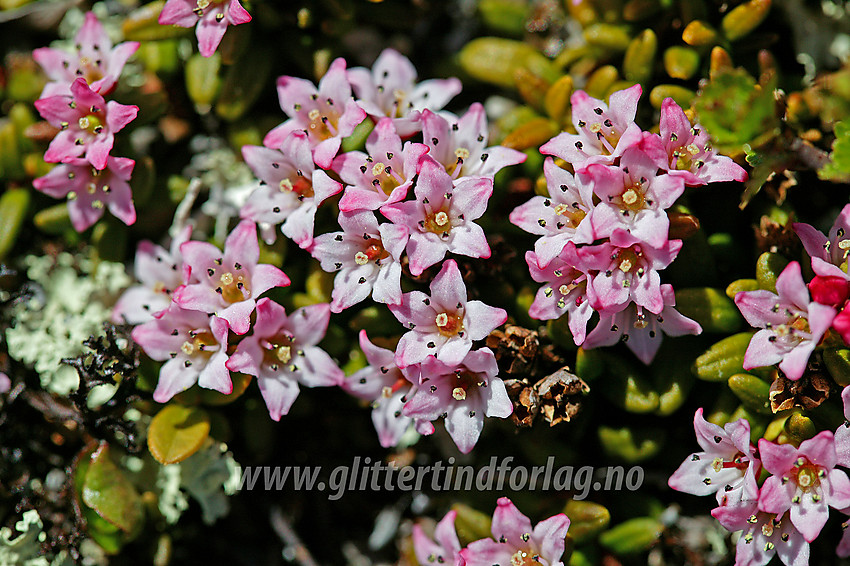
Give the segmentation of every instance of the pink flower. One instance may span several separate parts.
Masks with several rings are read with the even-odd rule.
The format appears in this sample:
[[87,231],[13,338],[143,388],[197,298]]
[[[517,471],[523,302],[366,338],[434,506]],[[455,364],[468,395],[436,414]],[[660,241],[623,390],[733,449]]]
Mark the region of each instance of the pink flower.
[[479,176],[493,178],[502,168],[522,163],[526,160],[526,155],[522,152],[501,146],[486,147],[488,136],[488,127],[486,114],[483,105],[474,102],[462,117],[451,122],[447,118],[447,114],[440,115],[425,109],[422,114],[422,132],[424,144],[430,148],[429,155],[442,164],[455,182],[464,177]]
[[579,175],[575,177],[565,170],[557,166],[552,158],[547,158],[544,163],[544,171],[549,197],[535,196],[525,203],[514,209],[509,216],[510,222],[529,233],[541,236],[534,245],[538,264],[544,267],[561,252],[567,242],[571,241],[576,244],[592,243],[594,239],[589,216],[594,207],[591,185],[585,176]]
[[484,339],[492,330],[507,321],[507,313],[502,309],[489,306],[478,300],[467,301],[466,288],[456,263],[448,259],[430,285],[431,295],[416,291],[403,294],[401,305],[388,305],[395,318],[411,330],[401,337],[396,350],[396,363],[401,368],[424,361],[429,355],[434,355],[439,361],[449,365],[460,364],[471,349],[473,341]]
[[357,210],[375,210],[384,205],[398,202],[405,199],[409,189],[419,171],[422,158],[428,151],[427,145],[409,142],[403,145],[390,118],[382,118],[366,141],[366,148],[369,154],[358,151],[347,152],[336,157],[333,162],[333,169],[347,185],[339,204],[340,210],[347,212]]
[[808,543],[789,518],[787,513],[773,514],[760,511],[758,507],[759,488],[754,477],[747,476],[742,500],[733,505],[722,505],[711,512],[721,525],[731,532],[742,531],[736,546],[736,566],[765,566],[775,555],[787,566],[809,566],[810,547]]
[[213,55],[221,41],[229,25],[236,25],[250,22],[252,18],[248,12],[244,9],[239,0],[167,0],[158,20],[161,25],[174,25],[187,28],[195,27],[200,54],[205,57],[209,57]]
[[827,237],[810,225],[803,223],[794,223],[793,227],[802,242],[805,249],[812,259],[812,268],[817,275],[841,277],[850,280],[850,275],[848,275],[847,258],[850,253],[850,203],[844,207],[831,228]]
[[543,564],[550,566],[564,566],[562,560],[565,549],[565,539],[570,523],[569,518],[562,513],[540,522],[533,528],[529,519],[518,510],[508,498],[503,497],[498,500],[491,527],[494,539],[483,539],[470,543],[460,554],[467,566],[477,566]]
[[837,462],[833,432],[824,431],[810,439],[802,442],[798,448],[788,444],[778,445],[763,439],[759,441],[759,451],[764,468],[772,474],[763,484],[759,497],[759,509],[765,512],[781,515],[790,509],[790,520],[808,542],[815,540],[828,519],[829,514],[828,507],[842,509],[850,506],[850,481],[844,471],[834,469]]
[[203,388],[213,389],[225,394],[232,393],[232,382],[225,364],[228,358],[227,351],[228,326],[226,320],[197,311],[185,310],[172,303],[168,309],[159,313],[153,320],[136,327],[132,332],[132,337],[152,360],[166,362],[161,368],[158,383],[153,395],[155,401],[165,403],[176,394],[189,388],[197,382]]
[[83,78],[94,92],[104,95],[108,94],[113,90],[126,62],[136,51],[140,44],[136,42],[125,42],[114,46],[94,12],[87,12],[82,26],[75,37],[75,50],[71,52],[45,47],[33,50],[33,57],[43,69],[50,80],[45,86],[40,96],[42,98],[58,95],[71,95],[70,86],[78,77]]
[[585,349],[613,345],[620,341],[624,342],[635,355],[644,363],[649,365],[660,347],[663,333],[669,336],[694,335],[702,333],[701,325],[675,310],[675,295],[671,285],[665,284],[660,287],[665,307],[657,314],[647,313],[639,306],[632,303],[623,310],[616,313],[601,312],[599,322],[582,345]]
[[591,212],[590,221],[595,239],[610,237],[614,230],[623,229],[637,239],[655,248],[664,247],[668,238],[669,222],[665,209],[670,208],[684,191],[684,182],[682,178],[670,175],[657,175],[658,167],[647,154],[639,148],[633,147],[624,151],[617,167],[591,163],[582,170],[593,184],[593,191],[601,201]]
[[227,321],[234,332],[240,335],[247,333],[250,327],[250,316],[255,309],[257,296],[274,287],[289,286],[290,280],[279,268],[266,264],[258,264],[259,250],[255,223],[244,220],[227,237],[223,254],[216,246],[207,242],[193,241],[186,242],[179,247],[184,259],[184,278],[188,283],[177,288],[172,294],[174,302],[183,308],[215,314]]
[[576,166],[592,163],[611,163],[629,147],[641,142],[644,134],[634,121],[638,102],[642,92],[639,84],[624,90],[614,92],[609,96],[610,107],[600,100],[591,97],[581,90],[574,92],[571,97],[572,118],[577,134],[562,133],[540,147],[541,153],[561,158]]
[[400,304],[402,299],[400,280],[402,271],[400,259],[408,239],[408,229],[404,226],[386,223],[379,226],[374,214],[370,210],[350,213],[340,212],[339,222],[344,231],[326,234],[316,237],[311,254],[321,262],[322,269],[328,272],[339,271],[334,280],[331,310],[337,313],[371,296],[375,301],[387,304]]
[[326,352],[316,346],[325,335],[330,317],[329,304],[315,304],[300,308],[287,316],[284,308],[265,297],[257,303],[257,318],[252,334],[240,342],[236,351],[226,363],[230,370],[255,376],[272,419],[277,421],[288,412],[299,393],[299,383],[308,387],[332,386],[341,385],[345,375]]
[[0,394],[4,394],[8,392],[11,388],[11,381],[7,374],[0,372]]
[[240,216],[258,223],[265,242],[270,244],[275,241],[274,227],[282,222],[281,231],[303,249],[309,248],[313,241],[314,222],[317,208],[324,200],[342,190],[342,185],[329,177],[324,171],[315,169],[307,134],[296,131],[287,136],[278,149],[246,145],[241,150],[246,162],[261,182],[262,186],[254,191],[240,211]]
[[39,99],[34,103],[41,116],[51,124],[61,130],[51,142],[44,156],[46,162],[68,162],[75,158],[82,156],[97,169],[105,169],[114,141],[114,135],[135,118],[139,107],[120,104],[114,101],[106,102],[101,95],[91,89],[84,78],[78,78],[70,85],[71,95],[60,95]]
[[477,442],[484,424],[484,417],[507,418],[513,411],[513,405],[508,396],[504,383],[497,377],[498,367],[494,354],[488,347],[466,353],[459,364],[446,364],[429,355],[422,363],[401,368],[408,380],[419,384],[404,407],[403,414],[419,421],[431,422],[444,417],[446,430],[462,453],[469,453]]
[[416,84],[417,71],[408,59],[393,49],[384,49],[374,63],[371,70],[361,67],[353,68],[348,71],[348,78],[357,97],[359,105],[371,116],[376,119],[386,116],[392,118],[400,137],[408,137],[420,130],[419,120],[421,111],[428,109],[434,111],[442,109],[448,101],[461,91],[461,82],[456,78],[427,80]]
[[115,305],[112,315],[113,322],[117,323],[140,324],[151,320],[172,303],[171,294],[178,287],[184,283],[182,265],[183,260],[180,251],[180,246],[189,239],[192,231],[191,226],[187,226],[172,241],[168,250],[147,240],[140,242],[137,249],[134,266],[134,275],[141,285],[132,286],[124,292]]
[[411,273],[415,276],[442,260],[446,253],[450,252],[475,258],[488,258],[491,252],[482,228],[473,222],[484,214],[493,189],[493,181],[485,178],[472,178],[463,180],[454,188],[451,178],[442,166],[429,157],[425,157],[422,162],[418,180],[414,189],[416,200],[383,206],[380,211],[394,223],[410,227],[412,232],[406,248],[410,263]]
[[[669,486],[678,491],[700,496],[715,494],[719,504],[726,505],[729,498],[740,500],[747,481],[756,479],[760,468],[760,462],[754,454],[754,447],[750,440],[750,424],[745,418],[728,423],[722,428],[705,420],[703,416],[703,408],[698,408],[694,416],[694,428],[699,445],[703,450],[687,457],[668,481]],[[739,492],[737,498],[734,492]]]
[[842,307],[846,301],[850,298],[850,279],[846,279],[841,277],[816,275],[807,285],[813,301],[824,305],[831,306],[837,309]]
[[372,403],[372,421],[378,435],[381,446],[386,448],[395,446],[414,421],[401,412],[415,387],[402,373],[395,364],[395,355],[393,351],[376,346],[370,342],[365,330],[361,330],[359,334],[360,346],[369,364],[353,374],[341,384],[348,393]]
[[665,304],[661,289],[659,270],[666,268],[675,258],[682,246],[681,240],[668,240],[663,247],[655,248],[644,244],[618,227],[612,234],[609,242],[597,245],[580,248],[578,254],[586,268],[598,272],[591,274],[588,286],[588,296],[594,309],[601,311],[619,312],[632,301],[638,306],[648,309],[651,313],[658,314],[664,309]]
[[545,267],[540,267],[536,254],[531,251],[526,252],[525,258],[529,268],[532,279],[545,285],[539,289],[529,311],[531,317],[538,320],[554,320],[567,313],[569,327],[577,345],[584,343],[586,332],[586,325],[593,313],[587,294],[587,276],[574,244],[568,241],[560,254]]
[[834,319],[837,312],[831,307],[810,301],[809,294],[802,277],[799,262],[790,262],[777,279],[776,284],[778,295],[766,290],[761,290],[737,293],[735,303],[749,324],[760,329],[751,339],[744,358],[744,369],[777,365],[790,380],[798,380],[805,370],[810,355]]
[[832,324],[832,328],[839,334],[846,344],[850,344],[850,308],[848,308],[849,303],[845,303],[843,309],[834,317]]
[[842,391],[843,413],[845,418],[845,422],[837,428],[834,435],[837,464],[850,469],[850,386],[846,386]]
[[73,226],[79,232],[86,230],[102,217],[106,206],[115,217],[130,226],[137,220],[129,181],[135,164],[134,160],[126,158],[107,156],[106,168],[96,169],[85,159],[71,158],[53,168],[48,174],[33,180],[33,186],[38,190],[54,198],[67,198],[69,215]]
[[419,524],[414,524],[412,535],[414,550],[417,560],[422,565],[430,565],[463,566],[463,562],[460,558],[461,546],[455,528],[455,520],[458,513],[451,509],[437,525],[434,531],[434,540],[430,539]]
[[688,186],[703,185],[714,182],[733,181],[744,182],[748,176],[745,170],[728,157],[719,154],[711,148],[709,135],[698,123],[692,127],[684,111],[670,98],[663,100],[660,119],[660,133],[664,148],[664,167],[671,176],[681,177]]
[[263,141],[264,146],[278,148],[292,131],[304,131],[313,149],[313,158],[318,166],[324,169],[330,168],[334,157],[338,152],[342,138],[351,135],[355,127],[366,118],[366,114],[352,98],[351,89],[346,73],[346,61],[339,57],[331,65],[328,71],[320,81],[317,89],[313,83],[304,79],[288,76],[278,77],[277,88],[281,108],[289,119],[268,133]]

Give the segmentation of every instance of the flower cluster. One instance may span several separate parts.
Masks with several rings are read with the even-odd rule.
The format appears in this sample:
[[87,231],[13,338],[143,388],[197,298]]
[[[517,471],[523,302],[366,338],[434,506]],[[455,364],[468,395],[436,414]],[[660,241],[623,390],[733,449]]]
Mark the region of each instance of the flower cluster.
[[230,371],[239,372],[256,377],[271,416],[276,420],[287,413],[298,394],[299,383],[308,386],[339,385],[343,374],[328,355],[315,345],[324,337],[330,318],[329,304],[317,304],[301,308],[288,315],[280,305],[260,296],[270,289],[289,285],[289,278],[277,267],[260,263],[256,224],[245,219],[227,237],[223,252],[211,243],[188,240],[192,230],[186,228],[175,238],[169,251],[150,242],[141,242],[136,257],[136,277],[142,283],[127,290],[116,305],[112,319],[139,325],[133,331],[133,338],[152,359],[164,362],[153,399],[164,402],[195,384],[227,394],[233,389]]
[[802,276],[802,268],[797,261],[789,263],[776,280],[776,293],[765,289],[735,294],[735,303],[750,325],[760,329],[752,338],[746,352],[744,363],[745,369],[777,365],[786,377],[792,380],[799,380],[805,372],[811,355],[831,329],[846,343],[850,343],[850,311],[847,307],[850,296],[850,277],[847,273],[847,257],[850,252],[850,239],[846,236],[850,226],[850,205],[846,205],[835,221],[827,237],[808,224],[795,223],[794,228],[811,258],[811,266],[815,276],[807,285]]
[[490,566],[496,564],[514,565],[535,564],[545,564],[551,566],[563,566],[562,558],[565,551],[565,539],[571,521],[565,514],[554,515],[532,527],[529,518],[522,514],[508,498],[503,497],[498,500],[493,516],[491,530],[494,537],[473,541],[462,549],[455,528],[456,511],[449,511],[435,527],[433,540],[427,536],[420,525],[413,526],[413,541],[416,558],[421,565],[442,564],[460,566]]
[[[460,118],[441,109],[461,89],[458,79],[416,81],[416,72],[409,60],[390,48],[379,56],[372,69],[347,68],[344,59],[335,60],[317,85],[297,77],[283,76],[277,81],[280,104],[288,119],[266,135],[261,146],[244,146],[244,158],[261,182],[241,210],[241,217],[258,223],[267,242],[275,241],[275,227],[315,257],[326,272],[336,272],[330,310],[338,313],[369,298],[386,305],[407,329],[394,355],[371,344],[364,333],[360,339],[371,365],[349,381],[348,390],[375,403],[375,422],[382,445],[394,445],[412,421],[423,434],[433,433],[432,421],[445,416],[447,429],[461,450],[468,453],[477,441],[485,416],[507,417],[513,410],[490,349],[473,350],[473,345],[507,320],[506,311],[467,298],[467,290],[456,262],[446,257],[448,253],[486,259],[491,253],[483,230],[475,221],[485,213],[496,173],[505,166],[523,162],[524,154],[503,147],[487,147],[488,125],[482,104],[474,104]],[[339,231],[314,236],[314,220],[319,205],[339,192]],[[415,278],[439,263],[442,267],[430,285],[430,295],[420,291],[402,292],[404,265]],[[373,126],[362,151],[339,152],[342,140],[369,118]]]
[[70,52],[49,48],[36,49],[32,54],[50,79],[35,106],[42,117],[58,130],[44,155],[45,162],[60,163],[47,174],[34,180],[33,187],[55,198],[67,198],[69,215],[75,230],[82,232],[102,217],[104,207],[128,226],[137,220],[129,182],[135,163],[133,159],[111,156],[116,134],[137,117],[138,107],[125,105],[103,98],[113,91],[126,61],[139,47],[138,42],[127,42],[114,46],[95,15],[90,11],[75,38],[74,50]]
[[[539,237],[533,251],[527,252],[526,259],[533,279],[542,284],[530,309],[530,316],[543,320],[554,319],[566,314],[575,343],[586,348],[611,345],[621,340],[647,365],[654,359],[664,333],[672,336],[701,333],[700,325],[676,312],[672,286],[661,283],[659,272],[672,263],[681,248],[682,240],[670,239],[667,211],[688,187],[720,181],[745,180],[746,172],[729,158],[718,154],[711,148],[707,134],[698,124],[693,127],[682,109],[671,98],[664,101],[661,112],[660,135],[642,131],[634,120],[641,88],[639,84],[610,94],[610,106],[578,90],[571,97],[573,125],[577,133],[561,133],[541,147],[541,152],[567,162],[573,173],[559,166],[551,156],[543,166],[549,196],[536,196],[510,213],[511,223]],[[586,327],[594,311],[599,313],[599,323],[589,334]]]
[[[696,495],[716,495],[718,506],[711,513],[729,532],[742,531],[737,543],[736,565],[763,566],[776,554],[787,566],[801,566],[809,562],[809,544],[818,537],[829,518],[829,506],[848,514],[850,510],[850,481],[846,472],[835,466],[850,467],[850,435],[848,425],[840,425],[836,432],[824,431],[796,446],[759,439],[757,450],[750,442],[750,424],[744,419],[729,423],[723,428],[705,421],[700,408],[693,419],[698,442],[703,450],[688,456],[668,482],[673,489]],[[850,536],[844,535],[836,551],[840,557],[850,556]],[[850,387],[843,392],[845,418],[850,419]]]

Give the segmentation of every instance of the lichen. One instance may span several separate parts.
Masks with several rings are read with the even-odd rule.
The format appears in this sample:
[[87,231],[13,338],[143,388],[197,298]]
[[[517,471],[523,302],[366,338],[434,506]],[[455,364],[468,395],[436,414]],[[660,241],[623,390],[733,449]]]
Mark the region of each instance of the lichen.
[[39,286],[39,291],[14,306],[11,315],[16,324],[7,330],[6,337],[11,357],[33,367],[39,375],[42,387],[53,393],[66,395],[78,386],[79,378],[75,369],[62,363],[61,359],[78,356],[86,350],[82,342],[93,335],[98,336],[102,334],[103,323],[109,320],[112,304],[120,291],[131,283],[122,264],[103,261],[96,261],[84,256],[75,256],[69,253],[61,253],[55,256],[27,256],[24,261],[29,279]]

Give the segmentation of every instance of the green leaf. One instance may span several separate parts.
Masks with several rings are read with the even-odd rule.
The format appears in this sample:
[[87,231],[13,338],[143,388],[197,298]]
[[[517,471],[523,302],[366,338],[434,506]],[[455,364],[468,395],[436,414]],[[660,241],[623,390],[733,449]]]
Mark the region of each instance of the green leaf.
[[708,287],[700,288],[678,289],[675,294],[677,309],[684,315],[694,320],[700,324],[705,332],[720,333],[728,333],[738,331],[743,325],[743,319],[734,303],[720,290]]
[[744,144],[750,143],[754,148],[775,135],[779,125],[779,120],[775,113],[775,103],[773,95],[776,79],[771,79],[767,84],[761,85],[743,68],[725,70],[718,74],[700,90],[694,102],[699,121],[709,134],[717,149],[723,153],[740,153]]
[[832,151],[830,155],[830,162],[818,171],[818,176],[822,179],[835,182],[846,183],[850,182],[850,121],[845,121],[835,124],[834,131],[836,138],[832,147]]
[[199,450],[209,434],[210,428],[210,420],[208,414],[202,409],[175,404],[171,404],[162,409],[152,420],[148,432],[148,446],[151,453],[157,461],[166,465],[181,462]]
[[607,531],[600,536],[600,541],[602,545],[616,555],[625,555],[637,553],[646,550],[656,543],[663,531],[664,527],[659,521],[648,517],[639,517],[622,523]]
[[92,455],[86,472],[82,490],[82,497],[83,503],[95,511],[101,517],[127,534],[134,533],[140,528],[143,517],[143,508],[140,496],[124,473],[111,459],[109,453],[109,444],[102,443]]
[[571,499],[568,502],[563,511],[570,519],[570,524],[569,533],[577,545],[590,540],[607,527],[610,521],[610,513],[605,507],[597,503],[586,501],[582,501]]

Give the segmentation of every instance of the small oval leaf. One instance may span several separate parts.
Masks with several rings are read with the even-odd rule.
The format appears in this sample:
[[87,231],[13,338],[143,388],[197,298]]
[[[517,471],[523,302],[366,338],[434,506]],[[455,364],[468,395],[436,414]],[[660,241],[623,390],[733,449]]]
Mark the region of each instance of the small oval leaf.
[[154,417],[148,431],[148,448],[156,460],[165,465],[181,462],[199,450],[209,434],[210,428],[210,422],[208,414],[200,408],[172,404],[167,406]]

